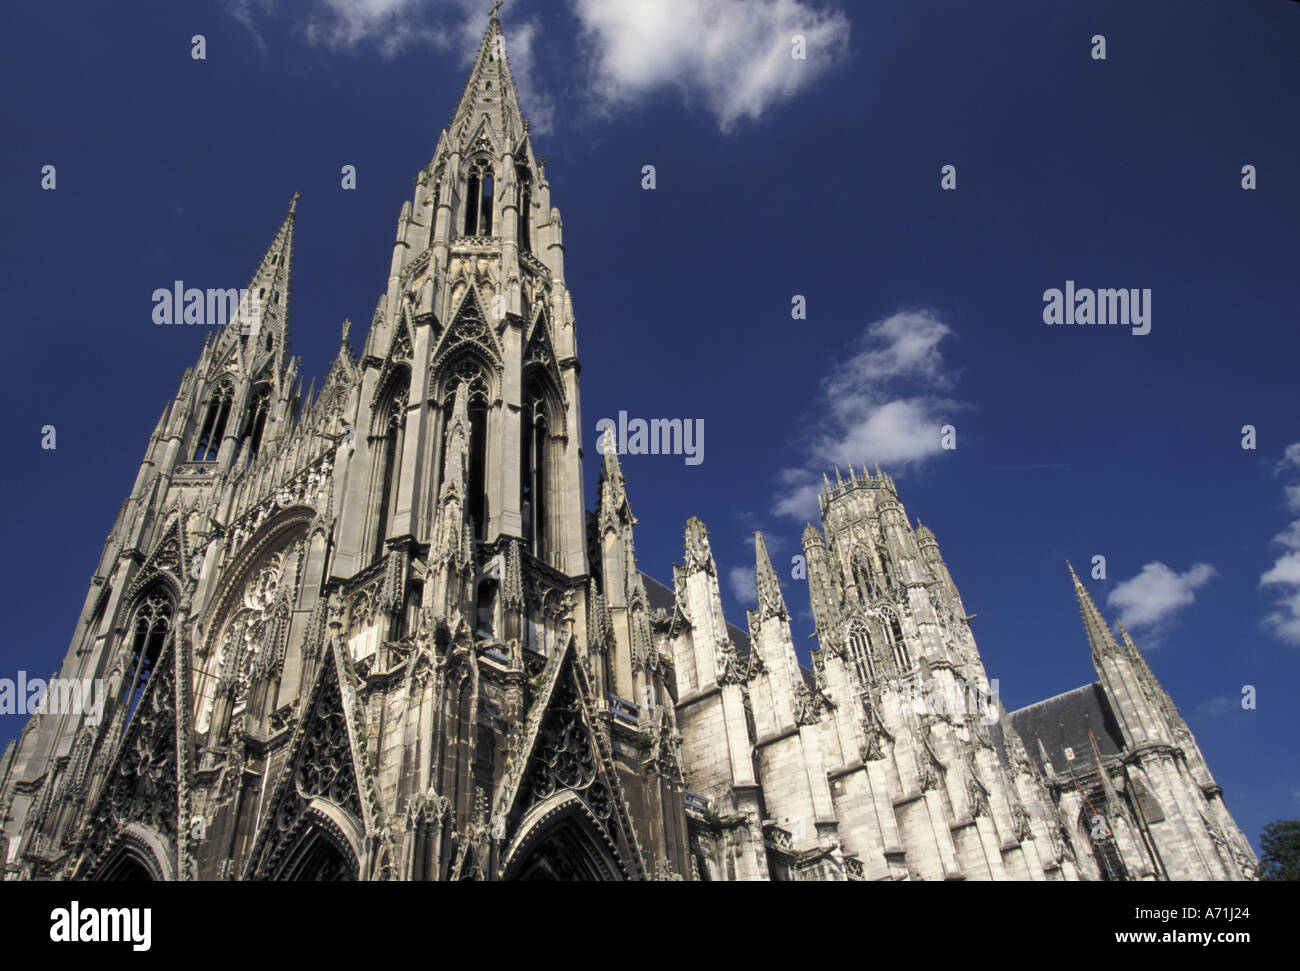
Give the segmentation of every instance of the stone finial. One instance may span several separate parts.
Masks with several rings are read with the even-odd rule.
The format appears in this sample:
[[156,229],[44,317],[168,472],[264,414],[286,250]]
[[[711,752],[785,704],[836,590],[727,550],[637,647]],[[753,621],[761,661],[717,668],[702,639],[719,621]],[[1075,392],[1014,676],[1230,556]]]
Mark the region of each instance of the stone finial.
[[685,533],[685,559],[684,570],[687,576],[701,571],[716,576],[716,566],[711,551],[707,529],[702,521],[695,516],[687,521]]

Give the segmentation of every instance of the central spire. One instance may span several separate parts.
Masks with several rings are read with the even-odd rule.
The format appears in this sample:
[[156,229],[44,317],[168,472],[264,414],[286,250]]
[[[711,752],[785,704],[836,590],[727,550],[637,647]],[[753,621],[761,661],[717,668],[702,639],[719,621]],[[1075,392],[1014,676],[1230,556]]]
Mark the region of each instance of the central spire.
[[[449,129],[461,147],[466,149],[486,135],[480,130],[487,127],[505,135],[508,145],[495,147],[498,153],[514,148],[528,127],[519,105],[517,91],[510,69],[505,40],[497,14],[498,4],[493,7],[488,27],[476,58],[463,94]],[[482,124],[485,118],[490,122],[486,127]]]

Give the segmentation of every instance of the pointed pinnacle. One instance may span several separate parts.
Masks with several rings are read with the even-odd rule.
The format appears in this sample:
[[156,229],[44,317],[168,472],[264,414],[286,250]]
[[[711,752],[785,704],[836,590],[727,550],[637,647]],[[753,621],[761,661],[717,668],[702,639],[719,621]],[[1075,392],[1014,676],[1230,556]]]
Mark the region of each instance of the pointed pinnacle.
[[771,561],[762,533],[755,531],[756,572],[756,588],[760,618],[773,616],[789,618],[778,578]]
[[1121,635],[1121,637],[1125,647],[1132,656],[1140,656],[1140,653],[1136,645],[1131,636],[1122,623],[1117,622],[1117,626]]
[[618,456],[618,444],[612,425],[607,425],[598,443],[598,450],[602,456],[602,468],[606,478],[621,477],[621,466]]
[[1118,653],[1119,649],[1100,611],[1068,561],[1066,562],[1073,580],[1083,619],[1087,636],[1094,655],[1105,656]]
[[294,195],[293,195],[289,209],[289,214],[292,215],[296,212],[296,206],[300,196],[299,192],[295,191]]

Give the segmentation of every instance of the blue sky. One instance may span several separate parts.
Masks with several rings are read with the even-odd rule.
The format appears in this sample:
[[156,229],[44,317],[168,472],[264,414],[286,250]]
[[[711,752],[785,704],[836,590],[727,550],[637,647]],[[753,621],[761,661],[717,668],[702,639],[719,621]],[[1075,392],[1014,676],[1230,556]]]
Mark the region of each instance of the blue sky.
[[[1107,557],[1107,579],[1087,582],[1108,616],[1123,617],[1192,727],[1237,819],[1254,843],[1264,822],[1300,815],[1296,690],[1300,668],[1300,413],[1295,392],[1300,146],[1300,5],[1278,2],[1032,2],[733,0],[624,5],[609,0],[510,0],[501,11],[513,66],[563,221],[581,353],[589,505],[596,494],[595,422],[619,415],[704,419],[706,461],[691,467],[679,456],[625,456],[641,568],[669,582],[689,515],[708,523],[731,620],[743,626],[754,529],[766,532],[803,645],[812,628],[804,583],[788,576],[808,507],[807,480],[846,462],[880,462],[896,479],[909,516],[933,528],[969,611],[987,670],[1012,710],[1095,679],[1065,564]],[[15,433],[2,486],[6,557],[0,569],[11,632],[0,652],[0,677],[47,676],[62,659],[101,547],[158,416],[202,346],[203,328],[156,328],[150,295],[178,279],[199,288],[245,286],[295,191],[300,191],[292,295],[293,346],[308,375],[324,376],[346,316],[357,347],[386,279],[397,215],[458,101],[489,4],[444,0],[104,4],[54,1],[11,8],[0,47],[2,274],[12,375],[0,391]],[[1045,326],[1043,292],[1066,284],[1151,290],[1152,329]],[[938,448],[938,425],[957,427],[957,449]],[[941,166],[956,165],[957,190],[940,189]],[[340,189],[340,168],[356,165],[356,191]],[[789,57],[794,33],[807,37],[807,60]],[[56,165],[57,189],[41,190],[41,166]],[[1242,686],[1257,686],[1258,708],[1241,710]],[[3,716],[0,737],[16,737],[22,718]],[[807,297],[807,320],[791,319],[793,295]],[[191,59],[192,35],[205,35],[206,60]],[[642,166],[656,166],[657,189],[642,190]],[[40,448],[44,425],[57,428],[57,449]],[[1258,189],[1242,190],[1245,164],[1256,166]],[[1242,449],[1242,426],[1256,427],[1257,449]],[[1093,35],[1106,36],[1106,60],[1091,57]]]

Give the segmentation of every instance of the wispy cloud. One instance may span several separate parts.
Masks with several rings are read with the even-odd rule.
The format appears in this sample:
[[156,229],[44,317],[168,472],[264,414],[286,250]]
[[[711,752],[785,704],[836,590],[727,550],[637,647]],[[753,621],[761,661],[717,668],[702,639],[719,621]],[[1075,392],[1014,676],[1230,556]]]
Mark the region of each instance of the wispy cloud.
[[757,603],[756,581],[754,568],[738,567],[730,568],[728,575],[728,581],[732,593],[741,604],[751,606]]
[[[744,120],[760,120],[772,107],[796,96],[847,55],[851,22],[843,11],[804,0],[568,0],[580,28],[579,48],[590,60],[585,70],[588,94],[598,110],[607,113],[636,106],[664,91],[675,91],[689,104],[700,103],[714,116],[721,131],[729,132]],[[229,15],[247,28],[261,49],[267,50],[267,26],[282,16],[311,47],[344,52],[375,51],[387,59],[418,46],[459,52],[464,65],[472,61],[486,26],[487,0],[228,0],[224,0]],[[514,0],[503,18],[513,74],[534,132],[550,132],[555,118],[555,103],[537,83],[535,60],[540,28],[537,16],[520,16],[523,0]],[[795,37],[802,38],[802,57],[796,57]]]
[[[1265,618],[1266,623],[1283,641],[1300,646],[1300,518],[1291,522],[1272,542],[1286,550],[1261,577],[1259,586],[1273,589],[1278,596],[1273,609]],[[1276,474],[1283,475],[1300,473],[1300,443],[1294,443],[1287,448],[1275,469]],[[1284,484],[1283,495],[1291,512],[1300,512],[1300,484]]]
[[1160,562],[1152,562],[1145,565],[1139,574],[1116,585],[1107,598],[1108,605],[1119,610],[1119,620],[1127,627],[1149,629],[1169,620],[1178,612],[1195,601],[1195,592],[1206,584],[1217,573],[1212,565],[1204,563],[1195,564],[1181,574]]
[[[572,0],[572,7],[582,25],[584,45],[591,57],[589,90],[596,103],[607,110],[632,104],[665,90],[676,90],[687,103],[702,102],[726,133],[743,120],[758,120],[773,106],[794,97],[831,66],[847,56],[850,22],[842,11],[795,0]],[[806,58],[795,58],[795,35],[805,38]]]
[[964,405],[946,396],[956,380],[943,359],[941,344],[954,332],[931,310],[908,310],[870,324],[845,359],[834,365],[821,384],[818,413],[809,423],[807,433],[810,443],[804,464],[779,472],[779,492],[771,512],[795,519],[814,519],[818,512],[817,497],[825,470],[854,463],[876,462],[896,468],[924,462],[942,451],[940,428]]
[[1196,710],[1198,714],[1208,717],[1219,717],[1234,710],[1240,710],[1241,700],[1241,695],[1227,695],[1210,699],[1198,705]]
[[[266,50],[265,28],[277,15],[293,19],[303,40],[311,47],[346,53],[375,52],[389,59],[419,46],[459,53],[461,63],[468,69],[477,53],[487,26],[487,5],[477,0],[302,0],[293,4],[285,0],[226,0],[227,12],[248,29],[260,47]],[[509,59],[523,109],[528,115],[532,131],[544,134],[552,129],[555,114],[553,100],[536,83],[534,53],[540,28],[535,18],[513,18],[505,30]]]

